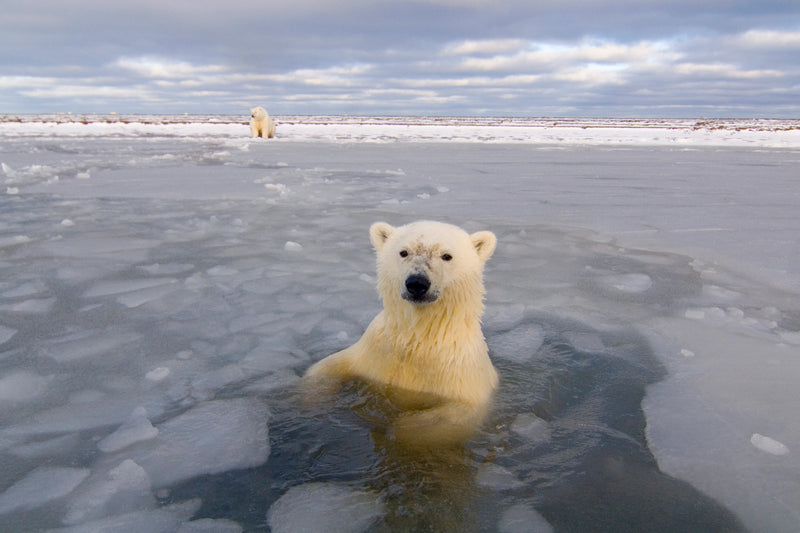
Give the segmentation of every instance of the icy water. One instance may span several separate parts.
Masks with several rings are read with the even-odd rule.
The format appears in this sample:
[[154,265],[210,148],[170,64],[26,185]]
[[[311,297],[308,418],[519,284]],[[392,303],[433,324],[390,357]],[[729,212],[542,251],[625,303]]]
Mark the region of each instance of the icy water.
[[[0,531],[309,531],[323,526],[329,531],[678,531],[797,530],[800,497],[796,384],[800,375],[800,314],[792,281],[798,279],[796,152],[789,150],[692,150],[410,143],[371,145],[138,136],[104,139],[7,138],[1,147],[7,191],[0,204]],[[384,432],[385,415],[367,390],[355,383],[329,404],[309,407],[296,400],[296,380],[312,362],[355,341],[379,308],[367,228],[378,219],[397,224],[428,217],[498,234],[498,250],[487,266],[485,334],[502,381],[494,412],[466,448],[423,455],[397,449]]]

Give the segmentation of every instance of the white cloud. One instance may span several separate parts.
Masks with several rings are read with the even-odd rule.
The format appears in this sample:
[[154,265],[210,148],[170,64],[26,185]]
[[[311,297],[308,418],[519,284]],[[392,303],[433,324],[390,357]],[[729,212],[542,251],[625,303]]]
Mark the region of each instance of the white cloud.
[[335,102],[348,101],[352,100],[352,94],[327,94],[323,96],[317,93],[294,93],[284,97],[284,100],[291,102],[299,101],[320,102]]
[[311,86],[330,87],[350,87],[358,84],[360,78],[371,71],[373,66],[364,64],[358,64],[349,66],[334,66],[322,69],[301,69],[279,74],[239,74],[225,78],[228,82],[235,80],[242,83],[258,81],[275,83],[296,84]]
[[605,42],[596,44],[584,43],[573,49],[567,51],[566,56],[578,61],[601,62],[609,62],[613,63],[628,62],[637,62],[646,61],[655,57],[659,56],[662,50],[662,46],[657,46],[650,42],[641,42],[630,45],[611,42]]
[[370,70],[370,67],[366,65],[356,65],[349,67],[341,67],[337,66],[325,69],[298,69],[287,75],[281,76],[282,79],[302,83],[306,85],[325,86],[350,86],[354,85],[356,79]]
[[223,72],[227,68],[217,65],[206,65],[196,66],[186,62],[173,60],[151,56],[142,56],[138,57],[122,57],[117,59],[112,65],[127,70],[132,71],[144,77],[151,78],[184,78],[198,75]]
[[137,100],[150,98],[149,91],[141,87],[131,87],[99,86],[75,84],[55,84],[51,86],[22,90],[20,93],[32,98],[66,98],[105,97],[131,99]]
[[469,40],[445,45],[441,52],[444,56],[467,55],[477,55],[500,54],[515,51],[519,51],[525,48],[529,45],[529,41],[521,39],[488,39],[484,40]]
[[57,83],[57,78],[48,77],[26,76],[0,76],[0,88],[11,89],[20,89],[18,88],[28,89],[32,87],[49,87]]
[[447,77],[443,78],[413,78],[409,79],[395,78],[388,80],[388,83],[392,85],[415,88],[442,88],[477,87],[496,88],[532,85],[543,78],[539,75],[516,74],[512,75],[494,77],[486,76],[475,76],[452,78]]
[[[617,67],[640,63],[662,61],[675,56],[668,44],[664,42],[643,41],[631,44],[603,41],[583,40],[571,45],[542,42],[529,42],[523,51],[518,45],[515,53],[507,54],[500,53],[489,57],[466,57],[455,65],[458,70],[485,72],[500,71],[516,71],[572,69],[579,67],[593,69],[592,65],[613,64]],[[453,49],[451,45],[447,45],[445,51]],[[465,50],[473,47],[468,45]]]
[[789,49],[800,49],[800,31],[790,32],[785,31],[763,30],[749,30],[738,36],[736,40],[741,44],[746,46],[758,48]]
[[615,84],[622,84],[624,81],[619,73],[625,68],[608,68],[604,66],[590,65],[591,66],[566,69],[555,74],[553,78],[560,81],[594,85]]
[[678,74],[685,76],[705,76],[718,78],[739,79],[759,79],[767,77],[780,77],[784,75],[781,71],[765,69],[749,70],[743,70],[734,65],[721,63],[707,64],[683,63],[675,66],[674,71]]

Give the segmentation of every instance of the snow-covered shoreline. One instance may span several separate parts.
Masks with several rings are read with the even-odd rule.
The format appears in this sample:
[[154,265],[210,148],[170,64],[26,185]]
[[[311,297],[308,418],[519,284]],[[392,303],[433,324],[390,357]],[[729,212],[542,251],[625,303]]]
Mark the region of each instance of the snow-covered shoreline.
[[[276,142],[330,142],[337,143],[360,142],[440,142],[590,145],[745,147],[800,149],[800,120],[782,119],[635,119],[553,118],[455,117],[368,117],[346,116],[286,116],[274,116],[278,123]],[[47,115],[7,115],[0,117],[0,136],[19,137],[48,135],[55,137],[130,137],[235,138],[247,135],[247,119],[238,115],[93,115],[51,114]]]

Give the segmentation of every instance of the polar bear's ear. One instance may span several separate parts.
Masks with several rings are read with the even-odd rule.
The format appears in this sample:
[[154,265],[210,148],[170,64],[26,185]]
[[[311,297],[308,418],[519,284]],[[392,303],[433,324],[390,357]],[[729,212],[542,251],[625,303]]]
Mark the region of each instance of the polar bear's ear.
[[392,233],[394,232],[395,228],[387,223],[383,222],[375,222],[370,228],[370,239],[372,244],[376,251],[380,251]]
[[470,237],[471,241],[477,252],[479,259],[484,262],[488,260],[492,255],[495,249],[497,240],[495,235],[489,231],[474,232]]

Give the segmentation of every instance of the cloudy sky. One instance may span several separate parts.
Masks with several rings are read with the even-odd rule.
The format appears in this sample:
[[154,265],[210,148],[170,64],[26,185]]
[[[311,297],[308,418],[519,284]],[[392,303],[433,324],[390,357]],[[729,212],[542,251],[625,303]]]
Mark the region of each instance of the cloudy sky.
[[226,0],[3,0],[0,10],[0,113],[100,112],[139,113],[247,113],[249,106],[262,105],[274,114],[453,115],[633,117],[755,117],[800,118],[800,0]]

